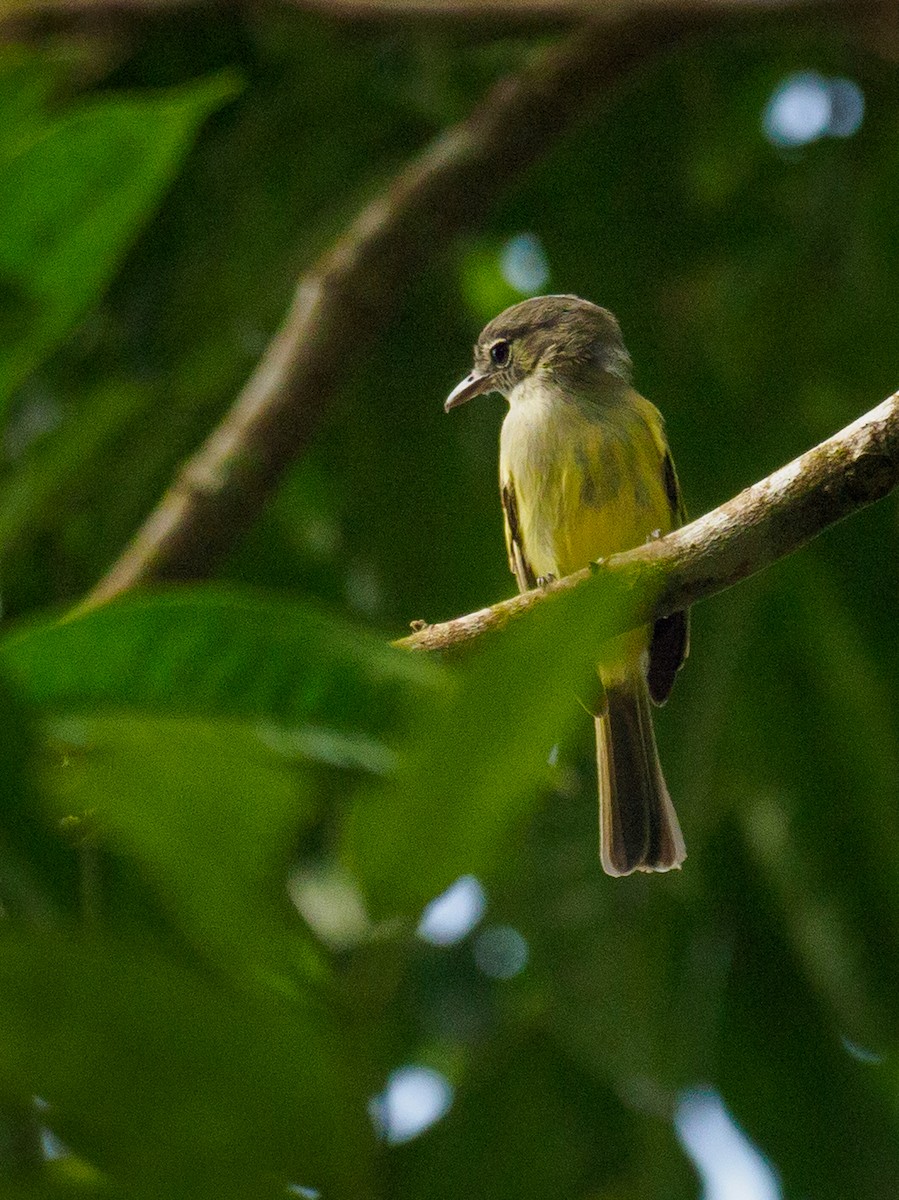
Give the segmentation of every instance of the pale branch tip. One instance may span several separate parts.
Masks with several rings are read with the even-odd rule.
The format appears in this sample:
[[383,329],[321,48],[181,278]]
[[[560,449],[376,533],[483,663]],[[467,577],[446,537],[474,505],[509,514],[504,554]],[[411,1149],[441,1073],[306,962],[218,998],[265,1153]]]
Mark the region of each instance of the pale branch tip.
[[496,632],[544,602],[593,580],[601,604],[603,588],[625,590],[631,599],[626,617],[609,629],[612,634],[677,611],[701,599],[716,594],[794,552],[831,525],[889,494],[899,483],[899,391],[847,427],[710,512],[662,538],[596,563],[553,583],[446,622],[431,624],[393,644],[401,648],[430,651],[456,651],[486,634]]

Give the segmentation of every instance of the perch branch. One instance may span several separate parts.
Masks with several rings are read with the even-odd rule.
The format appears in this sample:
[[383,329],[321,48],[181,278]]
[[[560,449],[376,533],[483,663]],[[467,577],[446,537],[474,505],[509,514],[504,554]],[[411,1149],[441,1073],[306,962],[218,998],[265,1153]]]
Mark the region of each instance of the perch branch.
[[795,551],[832,524],[890,493],[899,483],[899,391],[846,428],[714,510],[658,541],[612,556],[595,567],[583,569],[542,589],[533,590],[479,611],[443,623],[426,626],[394,644],[408,649],[438,651],[456,649],[491,631],[497,631],[554,595],[582,586],[591,578],[598,591],[597,604],[613,596],[627,598],[627,604],[610,603],[609,635],[671,613],[725,589]]
[[300,280],[287,318],[228,414],[195,455],[187,461],[157,507],[86,602],[94,605],[150,581],[200,578],[209,574],[224,554],[257,517],[288,466],[312,438],[338,384],[391,313],[395,297],[404,294],[408,280],[423,271],[439,249],[482,214],[510,181],[536,160],[583,111],[636,63],[664,51],[685,33],[708,27],[705,17],[668,14],[663,20],[636,18],[612,27],[605,23],[582,27],[512,78],[501,81],[468,119],[443,134],[366,206],[348,230]]

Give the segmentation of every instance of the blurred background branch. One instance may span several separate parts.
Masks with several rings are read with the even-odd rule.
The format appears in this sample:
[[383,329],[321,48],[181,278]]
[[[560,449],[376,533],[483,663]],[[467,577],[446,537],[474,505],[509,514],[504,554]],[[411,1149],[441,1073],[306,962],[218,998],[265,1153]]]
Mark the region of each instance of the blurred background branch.
[[[733,0],[681,5],[664,0],[638,4],[627,1],[616,4],[531,63],[517,76],[501,81],[469,118],[447,131],[394,178],[299,281],[291,310],[228,414],[185,465],[125,550],[93,591],[89,602],[98,603],[150,581],[205,578],[254,522],[289,467],[311,441],[337,389],[394,310],[407,280],[433,261],[439,250],[466,229],[527,167],[542,156],[579,118],[636,66],[660,58],[673,44],[708,28],[716,9],[756,11],[769,5]],[[529,4],[500,6],[469,4],[460,10],[531,12]],[[382,4],[380,13],[408,11],[413,6]],[[321,6],[335,14],[349,7],[337,0]],[[573,12],[583,6],[558,5]]]
[[555,142],[562,133],[634,66],[659,56],[683,36],[706,27],[705,19],[691,14],[650,21],[635,17],[610,30],[605,24],[587,26],[539,57],[518,76],[501,81],[467,120],[447,131],[393,179],[318,262],[300,278],[288,316],[227,416],[185,466],[141,529],[89,598],[95,604],[153,580],[198,579],[209,574],[242,532],[252,524],[287,468],[309,442],[336,389],[394,310],[406,280],[425,268],[440,247],[464,230],[507,185]]
[[[469,21],[473,19],[590,20],[611,23],[619,21],[626,16],[655,11],[713,12],[719,10],[758,10],[806,6],[823,3],[840,8],[835,0],[609,0],[599,5],[594,0],[280,0],[285,6],[308,10],[339,18],[388,20],[411,17],[420,18],[438,17]],[[121,12],[188,7],[194,0],[5,0],[4,9],[7,15],[35,13],[85,13],[103,11]],[[219,7],[231,7],[231,0],[219,0]],[[258,2],[256,8],[268,7]]]
[[[899,484],[899,392],[853,424],[702,517],[659,540],[612,557],[595,568],[586,568],[560,580],[456,619],[424,627],[396,643],[403,648],[436,651],[451,650],[500,629],[547,598],[579,586],[594,577],[607,594],[627,596],[627,604],[608,603],[611,635],[679,610],[723,590],[797,550],[837,521],[886,496]],[[596,596],[598,606],[604,603],[603,595]]]

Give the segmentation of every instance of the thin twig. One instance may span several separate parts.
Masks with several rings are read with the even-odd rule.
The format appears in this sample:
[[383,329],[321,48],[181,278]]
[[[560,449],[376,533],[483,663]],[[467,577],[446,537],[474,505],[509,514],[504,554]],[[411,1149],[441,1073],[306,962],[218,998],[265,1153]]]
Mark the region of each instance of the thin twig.
[[[657,541],[617,555],[556,582],[453,620],[424,627],[394,644],[411,650],[452,651],[501,628],[551,597],[593,581],[597,604],[606,604],[610,614],[608,636],[675,611],[721,591],[795,551],[837,521],[882,498],[899,485],[899,391],[851,425],[704,516]],[[628,603],[608,603],[613,594],[617,601],[624,595]]]
[[290,313],[228,415],[181,471],[152,514],[86,602],[94,605],[152,580],[195,579],[208,575],[260,512],[288,466],[311,439],[337,387],[374,334],[384,326],[396,299],[443,245],[476,220],[504,188],[553,144],[561,132],[637,63],[658,55],[684,35],[709,25],[701,16],[668,14],[664,19],[627,21],[612,29],[605,23],[583,27],[516,76],[500,82],[471,117],[442,135],[401,173],[359,216],[343,237],[301,278]]

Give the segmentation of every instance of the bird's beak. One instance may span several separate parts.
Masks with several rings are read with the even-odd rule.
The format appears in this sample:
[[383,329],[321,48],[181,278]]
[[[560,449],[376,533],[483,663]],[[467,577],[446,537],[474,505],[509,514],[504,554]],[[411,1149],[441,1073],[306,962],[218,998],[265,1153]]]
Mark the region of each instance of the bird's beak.
[[468,401],[476,396],[493,390],[493,384],[490,374],[475,369],[460,383],[454,388],[445,401],[444,407],[446,412]]

